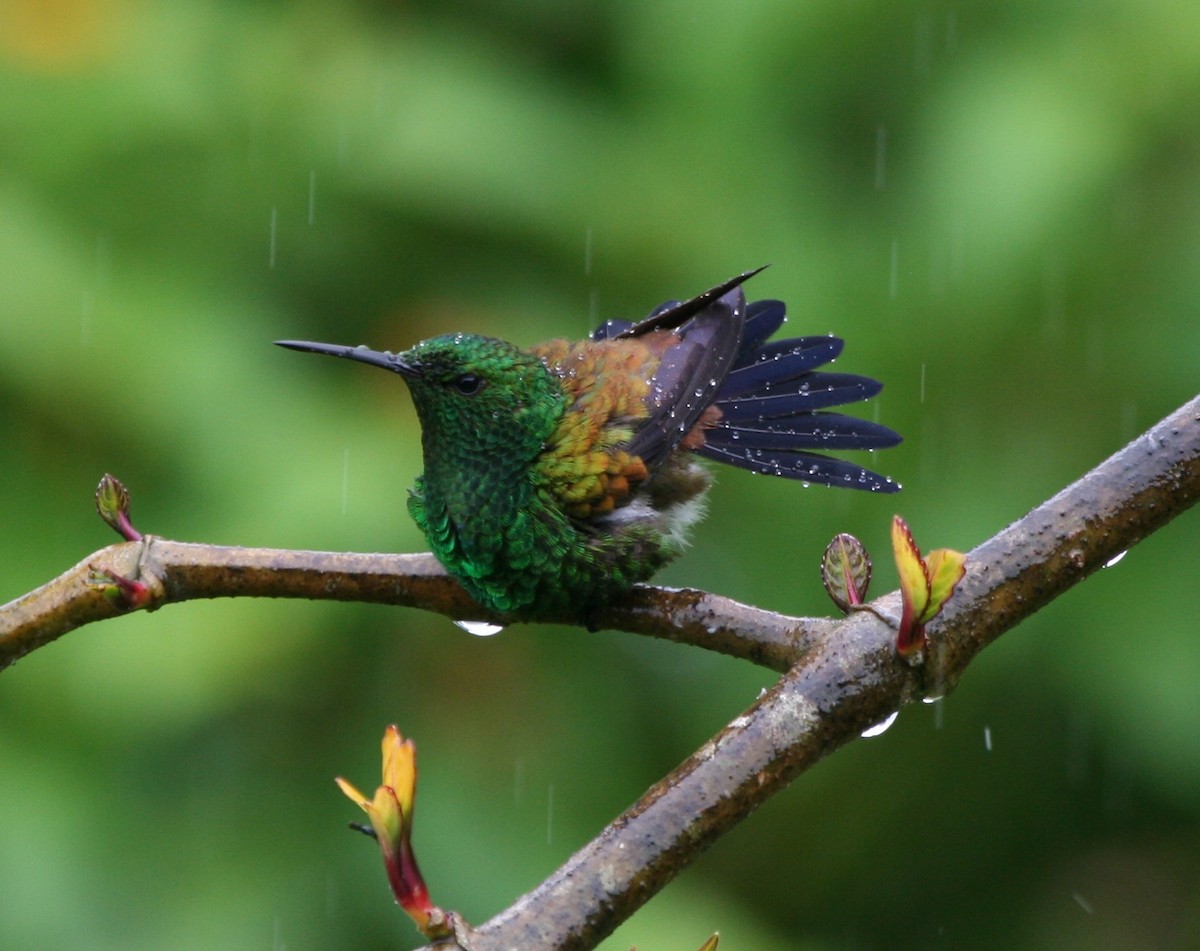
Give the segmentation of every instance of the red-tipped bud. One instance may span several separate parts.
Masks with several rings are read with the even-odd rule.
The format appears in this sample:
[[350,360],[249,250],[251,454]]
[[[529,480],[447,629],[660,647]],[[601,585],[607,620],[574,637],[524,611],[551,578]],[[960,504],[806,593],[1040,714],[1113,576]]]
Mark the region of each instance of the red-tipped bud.
[[370,819],[372,834],[379,843],[390,885],[397,902],[413,920],[421,932],[430,939],[449,937],[455,933],[457,918],[432,904],[411,847],[411,838],[416,779],[415,746],[410,739],[404,739],[395,725],[387,727],[382,744],[382,783],[370,799],[340,776],[336,781],[343,793],[362,808]]
[[924,628],[941,610],[952,595],[957,584],[965,573],[965,554],[949,549],[937,549],[923,559],[903,518],[898,515],[893,518],[892,533],[893,548],[900,582],[903,606],[897,641],[897,652],[911,663],[920,663],[922,650],[926,642]]
[[98,513],[103,520],[127,541],[141,541],[142,535],[133,526],[130,520],[130,497],[125,487],[115,476],[106,473],[99,482],[95,494],[95,501]]
[[90,573],[86,582],[89,586],[102,589],[105,597],[122,610],[132,610],[148,606],[151,599],[150,588],[143,582],[126,578],[108,568],[99,568],[89,564]]

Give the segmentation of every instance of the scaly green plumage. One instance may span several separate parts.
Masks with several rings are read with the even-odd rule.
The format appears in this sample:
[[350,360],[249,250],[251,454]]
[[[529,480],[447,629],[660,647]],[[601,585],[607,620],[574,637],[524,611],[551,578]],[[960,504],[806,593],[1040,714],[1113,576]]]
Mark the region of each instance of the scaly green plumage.
[[478,603],[511,616],[588,609],[612,601],[681,553],[687,528],[698,516],[711,478],[694,457],[697,452],[753,470],[889,492],[896,484],[856,466],[806,451],[814,447],[863,448],[894,444],[900,437],[876,424],[815,409],[871,395],[879,386],[867,378],[811,372],[841,349],[835,338],[807,338],[763,344],[784,317],[781,303],[763,301],[748,308],[739,286],[746,274],[683,303],[667,305],[638,325],[610,322],[583,342],[554,341],[526,350],[497,339],[464,333],[435,337],[397,355],[307,342],[281,342],[283,346],[343,356],[397,371],[408,383],[422,427],[424,467],[407,505],[438,559]]
[[[407,378],[422,426],[425,469],[409,499],[409,510],[441,562],[480,603],[501,612],[562,610],[573,603],[588,605],[606,601],[649,576],[679,552],[681,546],[670,524],[679,513],[639,506],[639,517],[624,520],[611,514],[629,505],[635,488],[649,477],[644,465],[620,450],[638,420],[647,418],[642,347],[626,340],[594,344],[584,352],[558,341],[528,353],[499,340],[466,334],[433,338],[400,356],[418,372]],[[455,383],[465,376],[481,381],[477,391],[467,394]],[[698,468],[694,494],[708,484]],[[597,375],[608,385],[596,386]]]

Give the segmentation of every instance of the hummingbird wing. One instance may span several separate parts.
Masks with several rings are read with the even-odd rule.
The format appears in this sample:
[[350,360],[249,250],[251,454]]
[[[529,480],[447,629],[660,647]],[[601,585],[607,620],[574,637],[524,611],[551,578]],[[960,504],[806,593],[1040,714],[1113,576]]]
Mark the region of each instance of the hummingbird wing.
[[573,517],[582,520],[601,518],[632,501],[638,486],[681,444],[710,408],[740,351],[747,302],[738,285],[753,273],[738,276],[685,302],[665,305],[640,323],[610,321],[584,342],[549,341],[531,349],[560,380],[568,403],[562,417],[539,457],[536,472],[540,485]]
[[653,472],[689,435],[710,409],[741,352],[748,305],[740,285],[758,270],[744,273],[685,302],[665,304],[647,318],[618,332],[613,339],[643,342],[651,359],[646,419],[640,422],[625,448],[631,455],[641,458]]
[[756,272],[748,272],[687,301],[666,303],[640,322],[608,320],[584,342],[551,341],[532,349],[561,380],[568,405],[537,466],[543,485],[573,517],[583,520],[604,516],[632,501],[639,487],[678,447],[747,470],[818,483],[888,492],[900,488],[894,481],[856,464],[822,454],[822,450],[883,448],[900,442],[900,435],[879,424],[826,409],[875,396],[882,384],[865,376],[817,371],[842,353],[843,341],[833,336],[810,336],[767,342],[786,319],[782,301],[762,300],[748,305],[739,285]]
[[736,362],[713,402],[720,415],[703,430],[703,443],[695,451],[704,456],[756,472],[777,475],[817,483],[887,492],[898,491],[899,484],[861,466],[811,450],[881,449],[901,442],[901,436],[883,425],[844,414],[824,411],[829,407],[869,399],[882,389],[882,384],[868,377],[815,370],[841,354],[843,341],[833,336],[808,336],[765,343],[767,337],[782,324],[786,312],[782,301],[760,301],[749,305],[743,343]]
[[[899,490],[894,481],[856,464],[824,455],[822,451],[884,448],[900,443],[901,437],[886,426],[826,409],[871,398],[883,388],[878,381],[864,376],[816,371],[840,356],[844,341],[834,336],[809,336],[766,342],[786,321],[786,304],[777,300],[760,300],[745,306],[740,343],[731,367],[717,388],[699,386],[692,392],[697,403],[714,408],[697,414],[691,406],[671,417],[671,405],[656,425],[640,430],[630,445],[635,452],[645,440],[668,451],[676,445],[668,440],[669,422],[690,423],[683,445],[709,458],[752,471],[818,483],[888,492]],[[611,320],[593,332],[593,339],[621,339],[659,330],[683,309],[695,306],[701,297],[685,303],[667,302],[640,324]],[[683,351],[664,362],[654,379],[683,379],[679,366],[689,358]],[[703,321],[704,329],[692,332],[686,323],[678,330],[697,342],[707,333],[718,348],[729,342],[715,343],[716,330]],[[716,313],[711,302],[706,310]]]

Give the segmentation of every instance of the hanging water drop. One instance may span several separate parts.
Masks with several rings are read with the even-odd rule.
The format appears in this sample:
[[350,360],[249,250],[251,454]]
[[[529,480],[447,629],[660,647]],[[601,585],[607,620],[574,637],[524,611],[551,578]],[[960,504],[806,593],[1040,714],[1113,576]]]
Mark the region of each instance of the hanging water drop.
[[899,711],[895,711],[882,721],[861,732],[861,736],[865,738],[875,737],[881,735],[889,729],[898,717]]
[[502,631],[504,626],[485,621],[471,620],[455,620],[453,623],[471,635],[479,637],[490,637],[495,635]]

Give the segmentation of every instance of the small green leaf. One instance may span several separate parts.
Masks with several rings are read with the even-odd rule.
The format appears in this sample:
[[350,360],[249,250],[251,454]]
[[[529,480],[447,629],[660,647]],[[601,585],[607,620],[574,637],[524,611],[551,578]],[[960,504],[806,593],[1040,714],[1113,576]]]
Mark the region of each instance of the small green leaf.
[[949,549],[939,549],[929,553],[926,559],[926,568],[930,578],[930,590],[928,603],[918,619],[921,624],[927,623],[935,617],[952,595],[956,586],[965,574],[965,554]]
[[849,612],[852,606],[861,605],[865,600],[872,573],[872,562],[865,548],[857,538],[847,533],[840,533],[831,540],[824,553],[822,560],[822,582],[831,599],[844,612]]
[[901,516],[894,515],[892,527],[892,543],[900,583],[903,605],[903,612],[900,625],[900,638],[902,642],[913,632],[912,628],[918,623],[917,619],[926,607],[929,597],[929,580],[925,564],[906,524]]
[[925,643],[924,626],[938,614],[965,573],[965,554],[949,549],[934,550],[926,559],[922,557],[904,520],[897,514],[893,520],[892,533],[893,547],[900,581],[903,604],[903,612],[897,639],[897,650],[900,655],[914,663],[921,662],[920,652]]

